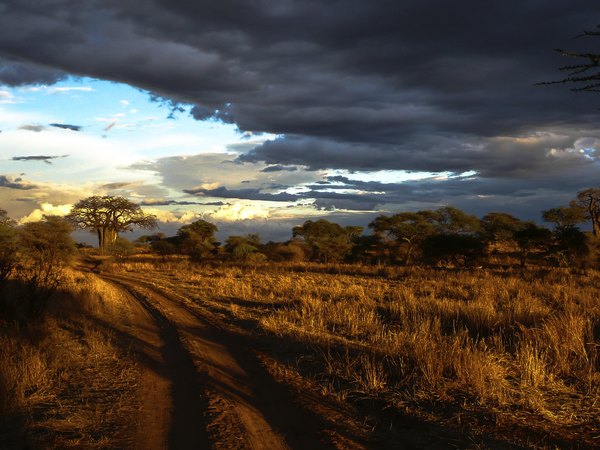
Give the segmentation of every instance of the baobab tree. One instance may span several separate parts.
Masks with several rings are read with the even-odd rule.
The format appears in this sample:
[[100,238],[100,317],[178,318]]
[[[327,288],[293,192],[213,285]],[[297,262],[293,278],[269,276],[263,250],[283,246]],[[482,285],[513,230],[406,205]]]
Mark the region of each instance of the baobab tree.
[[93,196],[79,201],[73,206],[67,218],[75,227],[92,231],[97,233],[99,249],[103,250],[107,247],[114,244],[120,232],[131,231],[133,227],[151,229],[156,227],[156,216],[144,213],[140,206],[123,197],[107,196]]

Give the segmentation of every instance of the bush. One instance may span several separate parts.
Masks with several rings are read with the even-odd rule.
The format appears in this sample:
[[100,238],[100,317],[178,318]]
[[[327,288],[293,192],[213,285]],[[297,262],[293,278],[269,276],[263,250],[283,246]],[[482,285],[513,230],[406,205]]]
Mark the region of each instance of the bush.
[[423,257],[428,261],[433,263],[450,264],[460,266],[466,266],[476,264],[485,254],[485,244],[479,237],[470,235],[448,234],[438,234],[427,237],[422,245]]
[[169,255],[173,254],[177,252],[177,248],[175,244],[165,239],[155,240],[150,242],[150,247],[154,252],[158,254],[164,259]]
[[19,248],[22,258],[23,264],[18,273],[18,279],[23,284],[24,298],[24,312],[27,319],[36,319],[41,317],[46,307],[47,302],[63,281],[64,268],[68,265],[76,245],[70,236],[72,229],[66,221],[58,217],[50,216],[38,222],[27,223],[19,231]]
[[0,294],[9,277],[13,272],[17,265],[19,260],[18,255],[18,237],[16,228],[14,222],[8,218],[5,211],[0,210]]
[[124,258],[132,254],[135,248],[134,244],[125,238],[121,237],[117,237],[114,243],[107,247],[108,254],[114,256],[119,259]]
[[268,254],[271,260],[279,262],[302,262],[308,260],[307,251],[311,251],[309,249],[305,249],[302,245],[291,243],[286,244],[278,244],[274,247],[273,251]]

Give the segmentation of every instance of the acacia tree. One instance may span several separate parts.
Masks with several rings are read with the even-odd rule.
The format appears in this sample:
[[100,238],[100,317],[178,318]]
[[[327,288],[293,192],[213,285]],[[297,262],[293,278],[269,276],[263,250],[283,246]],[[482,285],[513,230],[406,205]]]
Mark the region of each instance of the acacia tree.
[[593,233],[596,238],[600,238],[600,188],[590,188],[578,192],[576,198],[571,203],[571,208],[580,208],[583,212],[584,217],[591,222]]
[[494,250],[498,243],[509,243],[514,241],[515,233],[522,228],[523,224],[519,219],[507,213],[501,212],[492,212],[487,214],[482,218],[481,223],[484,238],[491,246]]
[[379,216],[368,225],[376,234],[386,240],[393,240],[400,244],[404,242],[406,249],[404,255],[404,263],[410,265],[412,256],[414,249],[422,243],[425,238],[435,232],[435,227],[431,220],[431,211],[420,211],[418,212],[404,212],[398,213],[392,216]]
[[140,206],[123,197],[107,196],[91,196],[76,203],[72,208],[66,219],[76,227],[97,233],[99,248],[103,250],[115,243],[119,233],[132,230],[135,226],[148,229],[156,228],[156,216],[145,213]]
[[[558,69],[567,75],[559,80],[537,83],[538,85],[559,84],[570,84],[574,86],[570,90],[575,91],[600,92],[600,53],[594,52],[576,52],[560,49],[556,49],[562,56],[579,59],[581,62],[577,64],[566,65]],[[598,25],[596,30],[583,32],[579,37],[596,37],[600,36],[600,25]]]
[[542,217],[545,222],[553,223],[556,228],[560,228],[573,227],[579,223],[586,221],[585,213],[581,207],[574,204],[568,207],[563,207],[551,208],[551,209],[542,211]]
[[480,221],[476,216],[468,214],[457,208],[449,206],[444,206],[430,213],[430,221],[432,221],[436,227],[438,233],[447,234],[473,235],[479,232],[481,226]]
[[324,219],[321,219],[316,221],[306,220],[303,225],[292,228],[293,237],[300,237],[309,245],[313,253],[312,258],[323,263],[340,261],[349,254],[352,248],[354,240],[362,233],[363,228],[358,226],[349,226],[343,227],[336,223],[330,222]]
[[519,230],[515,232],[515,239],[519,247],[519,253],[521,266],[525,267],[527,260],[532,253],[547,251],[552,242],[552,235],[551,231],[543,227],[539,227],[535,224],[531,222],[526,222]]
[[190,224],[178,228],[177,235],[179,247],[183,252],[188,254],[193,259],[199,260],[209,255],[217,249],[218,243],[214,235],[218,230],[217,226],[204,220],[200,219]]

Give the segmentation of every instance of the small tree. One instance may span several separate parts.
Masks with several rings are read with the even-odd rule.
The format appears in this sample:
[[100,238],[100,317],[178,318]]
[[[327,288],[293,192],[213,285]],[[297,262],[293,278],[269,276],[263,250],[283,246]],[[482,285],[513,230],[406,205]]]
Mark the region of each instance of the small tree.
[[133,254],[135,249],[135,245],[130,241],[125,238],[118,236],[114,243],[107,247],[108,254],[112,255],[118,259],[122,259]]
[[453,234],[472,235],[477,233],[480,231],[481,225],[480,221],[476,216],[468,214],[456,208],[450,206],[446,206],[438,209],[432,212],[429,212],[430,216],[429,220],[433,222],[437,229],[438,233],[445,234]]
[[42,221],[24,224],[19,231],[19,247],[23,260],[23,269],[19,271],[19,277],[24,284],[26,301],[26,313],[29,318],[39,318],[43,312],[49,299],[61,284],[63,280],[64,270],[68,264],[75,248],[75,244],[70,235],[72,229],[68,222],[62,218],[54,216],[46,216]]
[[131,231],[134,226],[150,229],[155,228],[157,223],[155,216],[144,213],[140,206],[122,197],[106,196],[92,196],[80,201],[73,206],[67,218],[75,227],[86,229],[97,233],[99,248],[103,251],[109,246],[115,243],[119,233],[126,231]]
[[552,248],[552,253],[559,265],[568,267],[585,265],[588,256],[590,252],[586,235],[578,228],[574,226],[562,226],[556,228],[553,232],[554,242]]
[[586,220],[585,213],[581,206],[578,206],[574,204],[568,207],[559,207],[546,210],[542,212],[542,217],[545,222],[554,224],[556,228],[565,227],[571,227]]
[[498,243],[509,243],[514,242],[514,235],[522,226],[522,222],[510,214],[501,212],[491,212],[484,216],[481,221],[483,236],[486,241],[490,244],[492,248],[495,248]]
[[547,251],[552,243],[552,235],[551,231],[543,227],[539,227],[533,223],[525,223],[523,227],[515,233],[515,239],[519,247],[520,253],[520,262],[522,267],[525,267],[527,260],[532,253]]
[[591,222],[593,234],[596,238],[600,238],[600,188],[590,188],[578,192],[576,198],[571,203],[571,208],[577,208],[583,211],[583,217]]
[[18,252],[18,236],[15,222],[10,219],[5,211],[0,208],[0,294],[7,280],[15,269],[19,261]]
[[378,217],[368,225],[380,239],[389,243],[391,241],[399,247],[404,247],[403,254],[404,264],[410,265],[412,261],[413,252],[419,247],[424,240],[435,232],[435,226],[432,222],[431,217],[431,211],[421,211],[417,212],[402,212],[389,217],[384,215]]
[[218,245],[214,235],[219,229],[212,223],[200,219],[190,224],[180,227],[177,232],[177,236],[180,248],[182,252],[188,254],[193,259],[201,259],[211,254],[217,249]]
[[313,253],[313,258],[318,261],[327,263],[340,261],[349,254],[352,248],[354,238],[362,234],[363,228],[355,226],[351,227],[343,227],[338,224],[322,219],[313,222],[309,220],[302,225],[294,227],[292,231],[294,237],[301,237],[310,246]]
[[[578,64],[565,65],[558,69],[567,74],[563,79],[553,81],[536,83],[538,85],[561,84],[569,84],[573,86],[570,90],[575,91],[600,92],[600,53],[594,52],[577,52],[560,49],[554,49],[563,56],[576,59],[583,60]],[[590,31],[585,31],[578,37],[596,37],[600,36],[600,25],[598,25],[596,30]]]
[[307,244],[299,240],[292,240],[285,243],[269,242],[263,246],[263,251],[271,261],[280,262],[298,262],[305,261],[310,253],[310,249],[308,248]]

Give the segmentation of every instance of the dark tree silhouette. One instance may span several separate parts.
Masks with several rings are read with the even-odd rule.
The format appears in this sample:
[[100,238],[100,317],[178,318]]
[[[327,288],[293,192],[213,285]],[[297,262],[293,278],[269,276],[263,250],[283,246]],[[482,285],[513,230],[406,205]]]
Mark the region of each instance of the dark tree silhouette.
[[501,212],[491,212],[484,216],[481,221],[484,239],[490,244],[492,248],[495,248],[497,243],[510,243],[514,241],[514,235],[523,225],[519,219],[507,213]]
[[485,244],[479,237],[474,235],[452,234],[436,234],[427,237],[422,244],[423,257],[427,261],[434,263],[448,263],[457,266],[466,266],[478,263],[485,255]]
[[552,208],[548,210],[542,211],[542,217],[545,222],[553,223],[557,228],[574,226],[577,224],[585,221],[585,211],[580,206],[572,205],[568,207],[562,207]]
[[596,238],[600,238],[600,188],[588,188],[577,193],[576,198],[571,203],[571,208],[580,208],[583,212],[584,217],[591,222],[593,233]]
[[552,240],[552,232],[545,228],[539,227],[535,224],[530,222],[531,223],[525,223],[523,227],[515,233],[515,239],[519,247],[521,266],[525,267],[528,257],[535,252],[544,252],[550,247]]
[[[600,53],[590,52],[577,52],[560,49],[554,49],[565,57],[580,59],[584,61],[577,64],[567,65],[560,67],[559,70],[567,74],[565,77],[559,80],[536,83],[538,85],[563,84],[570,84],[575,86],[570,89],[574,91],[600,92]],[[598,25],[596,30],[590,31],[584,31],[579,37],[583,37],[600,36],[600,25]]]
[[480,231],[481,224],[479,219],[476,216],[468,214],[459,209],[450,206],[446,206],[433,211],[432,216],[432,220],[436,227],[438,233],[447,234],[452,234],[471,235]]
[[552,250],[553,255],[559,265],[568,267],[578,265],[582,266],[586,264],[586,258],[589,254],[590,250],[586,236],[580,229],[572,225],[558,227],[553,231],[554,244]]
[[119,232],[130,231],[134,226],[151,229],[156,227],[156,217],[145,213],[140,206],[122,197],[106,196],[93,196],[82,200],[75,204],[67,216],[67,220],[76,227],[96,232],[98,237],[99,248],[103,250],[115,243]]

